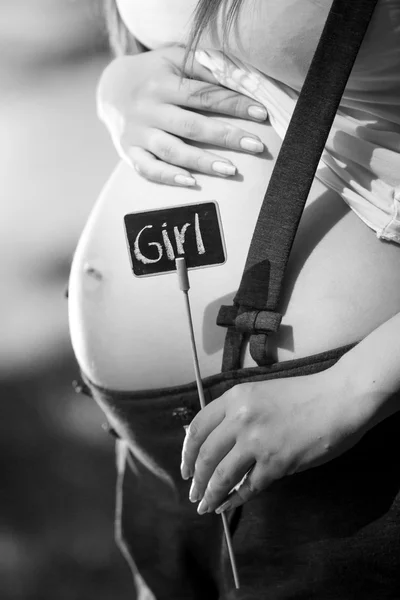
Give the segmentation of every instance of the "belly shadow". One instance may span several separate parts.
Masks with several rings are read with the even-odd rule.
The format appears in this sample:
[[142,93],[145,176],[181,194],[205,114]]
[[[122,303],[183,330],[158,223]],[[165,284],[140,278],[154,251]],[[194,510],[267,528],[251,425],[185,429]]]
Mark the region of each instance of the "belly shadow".
[[[305,208],[287,266],[281,303],[279,309],[281,313],[285,314],[296,281],[306,261],[316,247],[329,231],[347,214],[350,209],[343,201],[338,201],[335,191],[327,191]],[[204,352],[209,355],[222,349],[225,337],[226,329],[215,324],[220,305],[231,305],[237,290],[211,301],[206,307],[204,312],[202,337]],[[278,334],[271,336],[271,352],[276,348],[283,348],[294,351],[294,340],[292,327],[288,325],[282,325]],[[241,283],[238,279],[237,286]],[[333,194],[337,198],[332,198]]]

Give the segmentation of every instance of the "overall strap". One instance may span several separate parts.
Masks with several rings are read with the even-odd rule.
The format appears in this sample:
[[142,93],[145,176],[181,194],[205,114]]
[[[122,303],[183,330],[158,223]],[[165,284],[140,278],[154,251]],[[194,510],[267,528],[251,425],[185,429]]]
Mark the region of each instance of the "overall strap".
[[318,164],[349,76],[375,7],[377,0],[334,0],[294,111],[266,192],[253,235],[240,285],[235,297],[233,306],[222,306],[217,319],[217,324],[228,328],[225,344],[222,371],[238,369],[241,363],[241,351],[246,334],[250,334],[250,353],[259,366],[267,364],[266,349],[266,337],[268,333],[277,331],[282,317],[277,311],[286,267],[293,242]]

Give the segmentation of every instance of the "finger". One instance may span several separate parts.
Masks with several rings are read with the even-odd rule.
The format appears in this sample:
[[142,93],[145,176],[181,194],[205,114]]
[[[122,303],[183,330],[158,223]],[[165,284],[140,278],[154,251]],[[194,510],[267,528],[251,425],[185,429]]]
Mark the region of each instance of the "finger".
[[189,172],[172,165],[167,164],[157,159],[149,152],[139,147],[129,147],[124,153],[129,166],[133,166],[140,175],[149,180],[154,182],[163,184],[187,187],[191,187],[195,185],[196,181]]
[[196,58],[194,52],[190,52],[187,60],[184,66],[183,72],[186,77],[193,80],[198,80],[210,83],[215,85],[219,82],[217,80],[211,71],[211,70],[202,65]]
[[193,475],[196,461],[200,448],[210,434],[223,420],[225,416],[225,407],[220,398],[209,404],[196,415],[187,429],[185,439],[183,444],[182,453],[181,473],[183,478],[186,479]]
[[228,495],[234,487],[242,480],[246,473],[254,462],[254,456],[235,445],[234,447],[217,466],[209,481],[202,500],[199,505],[198,510],[199,514],[203,514],[215,510]]
[[148,134],[147,148],[162,161],[166,163],[174,164],[192,171],[221,176],[231,176],[236,174],[236,167],[229,161],[218,156],[218,155],[200,148],[186,144],[179,139],[165,132],[158,130],[154,130]]
[[248,119],[252,119],[256,121],[265,121],[268,115],[267,111],[263,105],[255,100],[243,94],[238,92],[213,83],[195,80],[183,79],[178,87],[170,95],[168,99],[171,103],[180,106],[184,106],[192,109],[229,115],[237,118]]
[[199,142],[236,150],[247,151],[253,153],[259,153],[264,150],[264,146],[259,137],[242,129],[208,116],[203,115],[175,106],[167,106],[155,116],[155,126],[161,129],[165,129],[165,124],[168,123],[168,132],[183,138]]
[[251,69],[236,57],[223,57],[220,51],[210,50],[198,50],[196,53],[196,60],[202,65],[211,71],[218,83],[224,86],[251,98],[256,99],[261,90],[262,84],[262,78],[258,72]]
[[218,506],[215,511],[217,514],[240,506],[255,496],[270,485],[279,478],[278,474],[272,470],[266,472],[266,468],[263,463],[257,462],[251,470],[247,474],[242,481],[223,503]]
[[192,502],[196,502],[202,498],[210,479],[218,465],[235,445],[235,437],[233,434],[231,424],[224,420],[220,425],[211,432],[205,441],[200,447],[195,465],[194,474],[189,496],[189,498]]

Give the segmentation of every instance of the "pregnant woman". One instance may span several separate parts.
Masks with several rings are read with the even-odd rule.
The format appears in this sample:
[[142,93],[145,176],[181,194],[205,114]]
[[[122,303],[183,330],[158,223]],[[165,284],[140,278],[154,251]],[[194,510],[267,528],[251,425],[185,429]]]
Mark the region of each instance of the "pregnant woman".
[[[225,331],[214,324],[221,305],[231,304],[239,284],[255,223],[283,138],[332,3],[328,0],[156,1],[118,0],[109,15],[115,44],[128,54],[116,58],[105,70],[98,89],[99,115],[109,128],[122,161],[107,184],[85,228],[75,255],[70,282],[70,330],[85,386],[105,412],[118,440],[117,532],[120,545],[132,568],[138,598],[247,598],[339,600],[397,598],[400,587],[400,469],[396,466],[400,443],[400,8],[395,0],[379,0],[350,77],[309,194],[286,271],[280,302],[281,327],[268,337],[265,363],[257,367],[246,338],[239,372],[236,367],[226,388],[216,376],[221,367]],[[190,272],[192,307],[201,370],[208,396],[207,407],[194,414],[193,370],[185,319],[174,273],[142,278],[132,276],[123,223],[127,214],[213,201],[218,205],[227,254],[223,264]],[[216,509],[229,514],[242,587],[233,592]],[[135,43],[151,50],[131,56]],[[272,378],[270,374],[286,368],[284,378]],[[320,365],[311,373],[302,369],[310,363]],[[257,374],[258,380],[246,381],[247,373]],[[185,440],[182,425],[190,424]],[[187,38],[187,23],[194,33]],[[186,52],[197,46],[195,56]]]

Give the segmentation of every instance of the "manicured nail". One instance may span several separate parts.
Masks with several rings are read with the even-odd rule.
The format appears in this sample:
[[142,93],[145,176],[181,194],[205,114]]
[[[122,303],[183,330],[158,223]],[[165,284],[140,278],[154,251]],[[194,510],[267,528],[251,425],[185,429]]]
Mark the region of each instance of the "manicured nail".
[[188,467],[183,463],[181,465],[181,475],[184,480],[187,480],[191,477],[191,473]]
[[257,106],[250,106],[248,109],[248,113],[250,117],[258,120],[263,121],[267,119],[268,114],[265,108]]
[[215,509],[216,514],[220,514],[225,511],[230,509],[232,505],[232,501],[228,500],[222,504]]
[[256,94],[260,87],[261,82],[258,78],[252,75],[246,75],[241,78],[240,82],[242,87],[246,89],[246,91],[251,93],[252,94]]
[[264,150],[264,146],[262,142],[253,138],[246,137],[242,137],[240,141],[240,146],[244,149],[251,152],[259,153],[263,151]]
[[207,501],[203,498],[203,499],[198,506],[197,511],[199,515],[201,515],[207,513],[209,508]]
[[201,499],[199,498],[201,497],[199,493],[194,480],[193,479],[189,493],[189,500],[193,503],[194,503]]
[[221,161],[217,161],[212,164],[212,170],[220,174],[231,176],[235,174],[236,172],[236,167],[233,165]]
[[174,181],[177,185],[184,186],[193,186],[197,183],[193,177],[190,177],[182,175],[177,175],[174,177]]
[[209,58],[208,54],[205,51],[201,50],[196,50],[195,53],[195,58],[201,63]]

